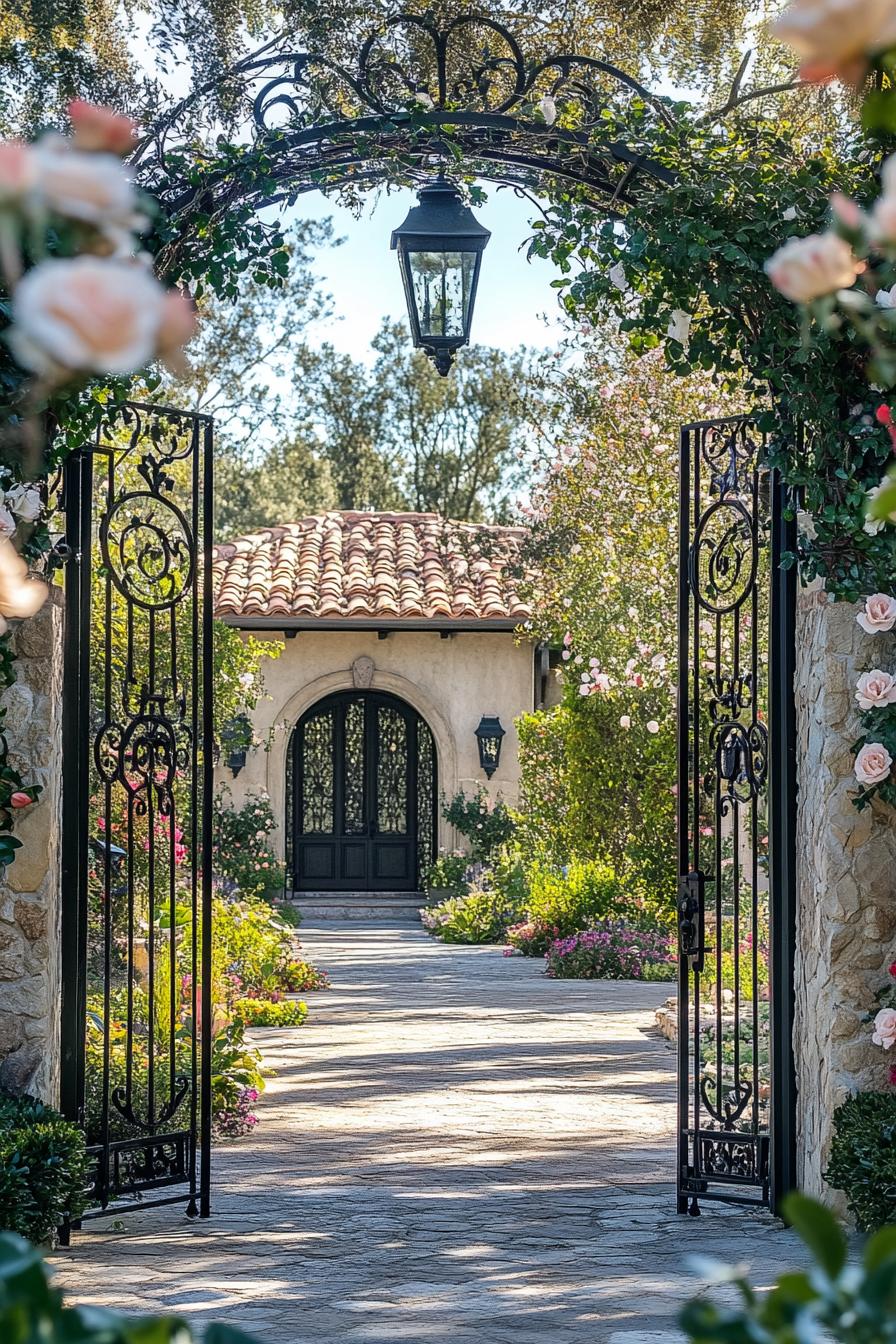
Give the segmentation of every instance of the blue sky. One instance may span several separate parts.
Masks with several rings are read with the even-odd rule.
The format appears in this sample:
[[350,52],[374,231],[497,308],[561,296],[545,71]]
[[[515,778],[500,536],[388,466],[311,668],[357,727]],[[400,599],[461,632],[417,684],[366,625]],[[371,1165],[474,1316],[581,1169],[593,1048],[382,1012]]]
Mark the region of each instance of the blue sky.
[[[357,219],[349,209],[315,191],[303,197],[291,213],[295,218],[333,219],[335,235],[345,239],[341,246],[322,250],[315,256],[315,269],[333,300],[333,317],[313,330],[313,339],[330,342],[338,349],[368,362],[371,358],[370,343],[384,316],[401,319],[406,311],[396,254],[389,249],[391,230],[402,222],[416,196],[410,190],[369,194],[364,213]],[[520,247],[531,234],[529,222],[537,213],[531,202],[484,183],[490,200],[475,210],[478,219],[493,233],[483,259],[472,337],[475,342],[510,350],[524,344],[536,347],[554,346],[562,336],[562,320],[550,282],[557,273],[550,263],[538,258],[529,263]]]

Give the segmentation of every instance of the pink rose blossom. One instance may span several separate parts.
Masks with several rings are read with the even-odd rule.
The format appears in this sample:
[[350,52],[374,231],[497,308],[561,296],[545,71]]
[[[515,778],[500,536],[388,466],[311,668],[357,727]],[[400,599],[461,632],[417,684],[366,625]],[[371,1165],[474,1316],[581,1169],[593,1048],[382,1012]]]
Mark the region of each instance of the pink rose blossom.
[[866,711],[871,709],[896,703],[896,679],[890,673],[875,669],[862,675],[857,682],[856,699],[861,709]]
[[890,1008],[883,1008],[877,1014],[874,1020],[874,1030],[872,1036],[873,1043],[887,1049],[891,1049],[896,1042],[896,1009]]
[[33,187],[36,180],[36,170],[33,156],[29,147],[24,141],[16,140],[0,141],[0,203],[21,200]]
[[32,803],[33,799],[26,793],[22,791],[16,791],[11,795],[10,802],[11,806],[16,809],[28,806]]
[[885,747],[879,743],[866,743],[861,749],[857,755],[854,768],[856,777],[859,782],[867,787],[871,787],[884,781],[889,777],[893,763],[892,757]]
[[879,593],[866,597],[864,610],[857,615],[856,619],[863,630],[870,634],[891,632],[896,624],[896,599],[889,595]]
[[136,135],[136,125],[133,120],[108,108],[91,104],[81,99],[75,99],[69,104],[68,111],[74,132],[73,139],[76,148],[91,151],[105,151],[119,155],[126,155],[134,146]]

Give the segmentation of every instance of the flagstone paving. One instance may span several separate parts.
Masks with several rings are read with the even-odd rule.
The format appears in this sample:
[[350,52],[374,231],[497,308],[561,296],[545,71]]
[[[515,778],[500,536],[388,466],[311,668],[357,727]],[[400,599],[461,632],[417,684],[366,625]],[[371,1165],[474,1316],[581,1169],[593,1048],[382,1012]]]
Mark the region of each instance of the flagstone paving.
[[256,1032],[272,1070],[255,1136],[216,1148],[212,1219],[194,1224],[169,1207],[90,1225],[53,1257],[58,1279],[76,1302],[182,1314],[193,1321],[226,1320],[270,1344],[531,1344],[548,1339],[553,1344],[651,1344],[677,1339],[673,1321],[681,1303],[697,1286],[684,1264],[693,1252],[751,1263],[759,1283],[801,1258],[791,1235],[766,1213],[714,1208],[698,1219],[676,1216],[673,1185],[674,1055],[652,1028],[653,1011],[669,991],[664,984],[548,981],[536,961],[502,957],[495,948],[449,947],[433,942],[418,928],[323,923],[301,931],[307,948],[332,973],[333,990],[310,995],[311,1016],[304,1028]]

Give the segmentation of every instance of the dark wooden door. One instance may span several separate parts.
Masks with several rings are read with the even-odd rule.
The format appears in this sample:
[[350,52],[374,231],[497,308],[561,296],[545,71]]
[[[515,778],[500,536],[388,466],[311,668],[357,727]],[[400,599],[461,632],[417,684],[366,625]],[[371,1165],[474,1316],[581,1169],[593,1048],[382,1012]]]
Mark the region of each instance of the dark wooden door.
[[313,707],[298,724],[293,742],[294,816],[294,887],[299,890],[368,891],[417,890],[420,864],[430,857],[433,833],[432,813],[435,800],[435,759],[430,730],[414,709],[395,697],[374,692],[356,691],[330,696]]

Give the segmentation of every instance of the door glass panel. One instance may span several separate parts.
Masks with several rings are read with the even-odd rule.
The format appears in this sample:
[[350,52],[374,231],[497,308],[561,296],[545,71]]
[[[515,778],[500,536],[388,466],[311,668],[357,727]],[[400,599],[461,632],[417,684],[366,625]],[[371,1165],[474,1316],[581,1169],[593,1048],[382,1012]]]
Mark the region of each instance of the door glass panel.
[[347,703],[345,711],[344,764],[344,812],[345,834],[362,834],[365,828],[364,807],[365,737],[365,706],[363,700],[358,699]]
[[431,732],[422,719],[418,719],[417,725],[418,745],[417,775],[418,781],[417,820],[418,858],[418,876],[434,861],[434,777],[435,773],[434,746]]
[[407,778],[408,756],[407,723],[400,713],[388,706],[377,706],[377,826],[380,833],[408,834],[407,804]]
[[305,723],[302,754],[302,830],[304,834],[315,833],[333,834],[334,829],[334,722],[335,712],[331,709],[314,716]]

